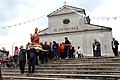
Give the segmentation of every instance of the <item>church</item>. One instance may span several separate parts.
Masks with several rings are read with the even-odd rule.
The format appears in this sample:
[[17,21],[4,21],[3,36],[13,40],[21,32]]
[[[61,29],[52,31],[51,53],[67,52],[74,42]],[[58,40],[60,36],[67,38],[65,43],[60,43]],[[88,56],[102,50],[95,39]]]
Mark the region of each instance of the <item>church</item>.
[[100,42],[101,46],[101,56],[113,56],[112,47],[111,49],[112,33],[112,28],[98,25],[92,24],[91,25],[89,15],[87,18],[86,15],[85,9],[75,7],[67,5],[65,5],[54,11],[47,16],[48,18],[48,28],[47,28],[43,30],[39,33],[40,37],[40,41],[44,43],[46,40],[49,44],[49,42],[56,41],[57,43],[61,43],[63,42],[65,37],[69,37],[68,38],[71,42],[72,46],[74,46],[76,50],[78,45],[79,46],[80,46],[83,52],[83,55],[86,56],[93,56],[93,45],[94,39],[96,39]]

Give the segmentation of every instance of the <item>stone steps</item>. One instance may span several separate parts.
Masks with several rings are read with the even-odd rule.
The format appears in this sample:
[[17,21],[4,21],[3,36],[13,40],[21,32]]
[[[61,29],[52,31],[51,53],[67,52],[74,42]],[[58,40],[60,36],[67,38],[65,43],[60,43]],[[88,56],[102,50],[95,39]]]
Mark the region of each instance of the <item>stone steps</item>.
[[51,61],[48,63],[55,64],[67,64],[65,63],[70,64],[83,63],[114,63],[112,62],[119,63],[120,61],[120,60],[113,60],[115,61],[107,60],[109,61],[105,60],[101,61],[102,60],[88,60],[90,61],[86,60],[59,60],[57,61]]
[[[38,70],[34,72],[37,73],[45,73],[56,74],[60,73],[59,74],[65,73],[63,74],[118,74],[116,75],[120,74],[120,71],[116,70]],[[14,70],[8,70],[10,71],[5,71],[1,74],[6,75],[11,75],[12,74],[13,75],[15,73],[17,75],[21,74],[19,72],[21,71],[17,70],[13,71]],[[25,72],[26,73],[28,73],[27,69]]]
[[20,71],[18,67],[8,69],[7,67],[2,68],[2,75],[4,79],[4,80],[8,79],[12,77],[15,80],[68,80],[66,79],[71,80],[78,80],[76,79],[83,80],[92,80],[90,79],[99,80],[116,80],[120,79],[120,58],[114,58],[116,57],[110,58],[112,57],[107,58],[103,57],[105,58],[101,57],[103,58],[87,58],[77,59],[73,59],[65,60],[65,59],[54,61],[52,60],[50,61],[46,64],[42,64],[36,65],[36,69],[33,77],[27,77],[28,67],[26,66],[25,70],[25,74],[21,76],[20,73]]
[[[120,67],[111,67],[105,66],[107,67],[100,66],[96,67],[94,66],[89,66],[85,67],[87,66],[84,66],[80,67],[74,67],[76,68],[70,67],[36,67],[36,71],[43,70],[120,70]],[[9,68],[2,68],[2,71],[13,71],[13,70],[14,69],[14,71],[20,71],[19,70],[19,68],[13,68],[7,69]],[[25,70],[26,70],[27,72],[28,68],[27,66]]]
[[[95,67],[93,66],[98,67],[106,67],[104,68],[108,67],[109,69],[109,67],[114,68],[112,67],[119,68],[120,64],[120,63],[85,63],[71,64],[53,64],[47,63],[49,64],[41,64],[36,67],[36,69],[39,68],[52,68],[56,67],[57,68],[62,67],[60,68],[64,67],[63,68],[69,67],[67,68],[73,68],[73,67],[77,68],[82,67]],[[4,67],[1,68],[3,69],[7,69],[7,67],[2,68]],[[15,68],[13,67],[14,68],[9,68],[11,69]],[[26,68],[28,68],[27,65]]]
[[[114,74],[116,75],[112,74],[108,75],[102,74],[53,74],[41,73],[37,74],[39,73],[36,74],[36,72],[33,77],[33,78],[36,77],[34,78],[39,77],[52,78],[57,78],[70,79],[83,79],[81,78],[86,79],[110,79],[108,78],[115,79],[120,79],[120,75],[118,75]],[[20,77],[21,79],[21,76],[15,75],[18,73],[14,74],[10,74],[12,75],[10,76],[8,77],[12,77],[12,76],[13,75],[19,78]],[[25,73],[24,76],[25,77],[27,77]],[[4,75],[4,78],[6,76],[7,78],[7,75]]]
[[[72,64],[85,63],[113,63],[113,61],[79,61],[73,62],[74,61],[70,62],[65,61],[67,62],[64,61],[62,62],[63,61],[60,62],[54,61],[49,63],[54,64]],[[116,63],[120,63],[120,61],[118,62]],[[117,62],[115,61],[114,61],[115,63]]]
[[4,79],[7,80],[11,79],[14,80],[12,79],[17,80],[98,80],[96,79],[71,79],[69,78],[70,79],[60,78],[52,78],[40,77],[30,77],[20,76],[22,77],[18,76],[11,76],[13,77],[9,76],[3,76]]
[[114,66],[112,67],[116,66],[114,67],[119,67],[120,65],[119,63],[80,63],[76,64],[50,64],[40,65],[40,67],[76,67],[89,66],[97,66],[95,67],[102,66]]

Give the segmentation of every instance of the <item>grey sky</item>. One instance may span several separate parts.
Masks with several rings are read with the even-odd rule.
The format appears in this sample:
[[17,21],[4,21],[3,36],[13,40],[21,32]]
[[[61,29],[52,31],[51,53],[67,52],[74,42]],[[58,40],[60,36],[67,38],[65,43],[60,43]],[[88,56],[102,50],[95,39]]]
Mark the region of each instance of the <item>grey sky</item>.
[[[0,11],[1,11],[0,14],[0,27],[8,26],[10,25],[14,25],[14,23],[12,24],[13,23],[9,24],[6,24],[6,22],[8,22],[12,19],[21,18],[20,22],[19,21],[17,22],[16,20],[15,24],[18,23],[19,23],[23,21],[21,20],[26,21],[30,19],[35,18],[42,15],[47,15],[52,12],[59,8],[59,7],[63,6],[65,1],[67,2],[67,4],[72,6],[79,7],[86,9],[86,13],[89,15],[87,12],[91,12],[96,8],[103,4],[103,1],[105,0],[49,0],[51,1],[46,0],[42,1],[44,0],[0,0],[0,6],[1,4]],[[0,28],[0,36],[6,35],[7,36],[8,32],[9,34],[8,29],[3,29],[1,30]],[[40,24],[40,25],[44,26],[45,25],[46,27],[47,19],[48,18],[44,18]]]
[[[1,9],[0,17],[0,21],[2,22],[7,21],[13,18],[19,17],[19,16],[23,17],[21,16],[25,17],[27,12],[31,12],[35,14],[32,15],[39,13],[40,14],[48,14],[52,12],[54,10],[62,6],[63,6],[64,2],[65,1],[66,1],[68,5],[70,5],[78,7],[82,7],[86,9],[90,12],[102,4],[104,0],[92,0],[92,1],[90,0],[56,0],[56,3],[52,2],[53,1],[51,0],[51,2],[49,1],[46,2],[42,0],[0,0],[0,6],[1,4],[0,11]],[[31,18],[29,15],[29,14],[27,15]],[[51,4],[48,3],[53,3]]]

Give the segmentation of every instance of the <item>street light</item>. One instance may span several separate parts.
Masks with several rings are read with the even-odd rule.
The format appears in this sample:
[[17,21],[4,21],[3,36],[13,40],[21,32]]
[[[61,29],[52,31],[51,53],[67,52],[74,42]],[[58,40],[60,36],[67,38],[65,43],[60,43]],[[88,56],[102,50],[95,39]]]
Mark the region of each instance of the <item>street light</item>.
[[14,42],[12,45],[12,57],[14,54]]

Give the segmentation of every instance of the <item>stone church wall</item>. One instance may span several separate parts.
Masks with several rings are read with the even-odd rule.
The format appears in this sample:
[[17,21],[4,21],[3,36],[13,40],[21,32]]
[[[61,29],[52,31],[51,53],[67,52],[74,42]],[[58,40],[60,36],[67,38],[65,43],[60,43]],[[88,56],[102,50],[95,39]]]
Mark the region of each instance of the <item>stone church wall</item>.
[[112,37],[111,32],[108,31],[108,32],[91,31],[87,32],[82,32],[70,33],[62,34],[50,35],[40,36],[41,41],[44,42],[46,41],[49,42],[55,41],[59,43],[64,42],[64,37],[67,36],[71,42],[72,44],[75,48],[76,50],[78,45],[79,46],[82,48],[82,49],[85,56],[93,56],[93,50],[92,45],[94,41],[94,39],[97,39],[101,44],[101,50],[102,56],[107,56],[105,55],[109,56],[113,56],[112,50],[111,47],[111,43]]
[[[84,23],[82,18],[84,18],[74,13],[71,14],[68,14],[56,16],[49,17],[49,26],[51,29],[52,33],[59,33],[57,32],[61,33],[59,32],[65,32],[74,31],[83,30],[83,25],[84,27],[83,23]],[[63,20],[65,19],[69,19],[70,21],[70,23],[68,24],[63,24]]]

